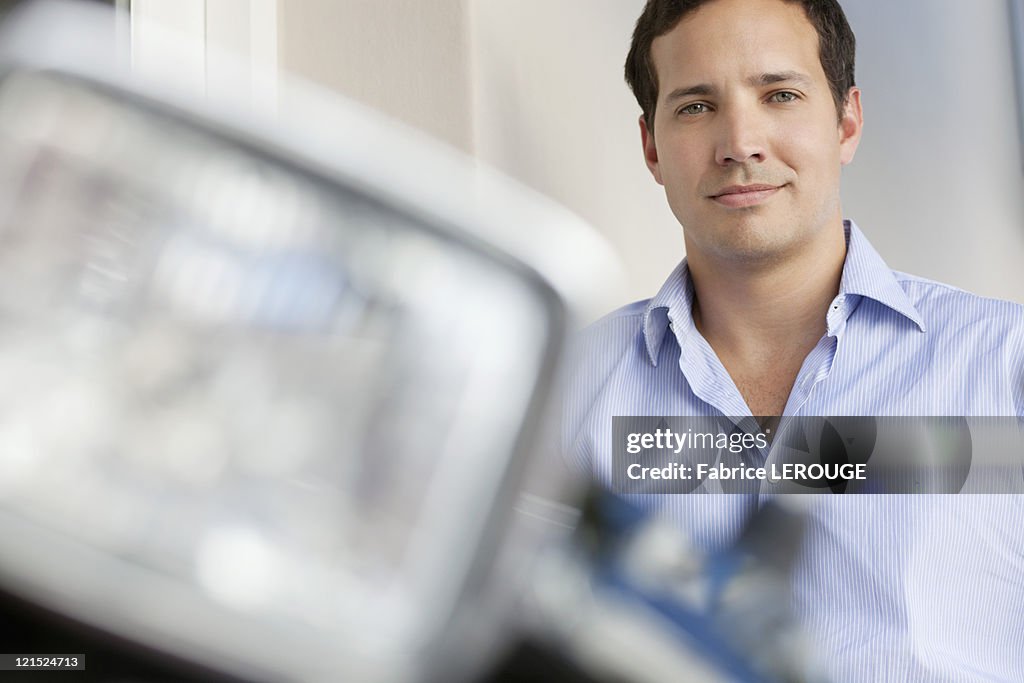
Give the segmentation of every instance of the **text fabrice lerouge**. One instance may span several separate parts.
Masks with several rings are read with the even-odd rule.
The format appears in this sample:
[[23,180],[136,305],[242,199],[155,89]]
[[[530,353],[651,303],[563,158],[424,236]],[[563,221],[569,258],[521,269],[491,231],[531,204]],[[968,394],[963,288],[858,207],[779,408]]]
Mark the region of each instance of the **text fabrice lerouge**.
[[738,480],[797,481],[866,480],[866,464],[833,464],[773,463],[767,467],[739,466],[728,466],[720,462],[716,464],[699,463],[695,465],[674,463],[661,467],[647,467],[637,463],[631,464],[626,471],[627,477],[632,480]]

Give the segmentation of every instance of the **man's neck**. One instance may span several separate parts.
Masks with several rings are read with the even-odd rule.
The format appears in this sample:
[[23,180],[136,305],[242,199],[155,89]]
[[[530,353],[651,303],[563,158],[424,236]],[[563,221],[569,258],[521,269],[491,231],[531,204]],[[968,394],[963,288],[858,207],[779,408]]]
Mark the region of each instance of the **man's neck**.
[[845,236],[841,228],[822,232],[818,241],[804,245],[785,257],[762,262],[734,261],[712,257],[688,247],[688,262],[696,293],[693,318],[697,328],[720,357],[752,362],[782,352],[799,353],[801,361],[826,331],[825,316],[829,305],[838,292],[846,250]]

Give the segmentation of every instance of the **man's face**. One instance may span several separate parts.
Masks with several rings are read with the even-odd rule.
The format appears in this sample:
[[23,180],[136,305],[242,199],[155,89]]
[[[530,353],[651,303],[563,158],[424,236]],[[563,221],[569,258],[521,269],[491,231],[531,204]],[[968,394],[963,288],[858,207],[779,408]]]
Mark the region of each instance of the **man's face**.
[[841,166],[853,159],[862,127],[859,91],[854,88],[840,120],[818,54],[818,35],[800,5],[776,0],[714,0],[684,17],[673,30],[655,40],[651,51],[660,86],[653,137],[640,118],[645,154],[652,175],[664,187],[673,212],[684,227],[688,252],[693,256],[758,262],[782,259],[842,224],[839,191]]

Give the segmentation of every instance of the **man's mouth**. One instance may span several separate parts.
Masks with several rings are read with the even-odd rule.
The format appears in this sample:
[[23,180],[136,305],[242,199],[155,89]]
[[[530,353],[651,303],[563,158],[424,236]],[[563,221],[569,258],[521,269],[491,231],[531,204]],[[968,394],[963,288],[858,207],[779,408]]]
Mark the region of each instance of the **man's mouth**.
[[751,185],[733,185],[720,190],[709,198],[722,205],[731,208],[744,208],[757,205],[767,200],[778,192],[783,187],[764,184],[753,184]]

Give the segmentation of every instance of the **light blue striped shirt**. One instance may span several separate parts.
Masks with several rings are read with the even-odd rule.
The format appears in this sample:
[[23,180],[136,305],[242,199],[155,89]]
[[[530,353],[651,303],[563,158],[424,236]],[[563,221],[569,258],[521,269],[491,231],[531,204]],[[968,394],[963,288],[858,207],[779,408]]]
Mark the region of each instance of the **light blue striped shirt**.
[[[829,674],[838,681],[1024,681],[1024,499],[1015,495],[827,496],[816,497],[793,581],[795,611],[824,654]],[[853,222],[846,221],[847,253],[839,291],[826,314],[827,332],[803,362],[785,408],[784,415],[965,416],[1024,416],[1024,305],[973,296],[957,288],[890,270]],[[718,357],[694,326],[691,313],[694,291],[684,259],[653,299],[628,305],[595,323],[584,333],[568,383],[563,445],[569,457],[604,482],[611,483],[613,415],[750,416],[750,411]],[[770,493],[746,495],[649,495],[638,501],[676,521],[699,548],[710,550],[732,543],[753,511]]]

